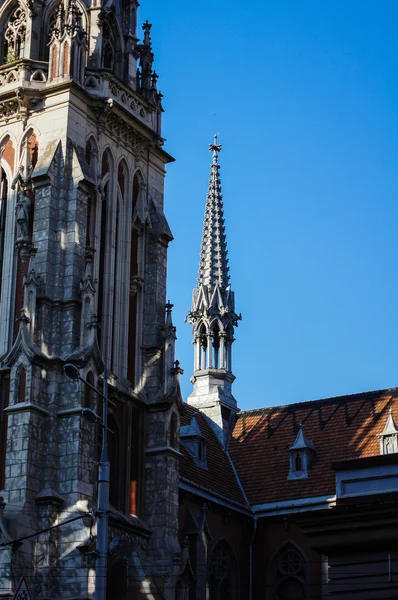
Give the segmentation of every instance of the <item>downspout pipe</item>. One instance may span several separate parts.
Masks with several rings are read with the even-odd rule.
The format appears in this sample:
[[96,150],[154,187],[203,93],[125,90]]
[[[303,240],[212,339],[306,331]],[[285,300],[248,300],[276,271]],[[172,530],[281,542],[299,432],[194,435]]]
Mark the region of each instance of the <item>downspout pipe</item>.
[[252,600],[253,594],[253,546],[257,530],[258,517],[255,515],[253,518],[253,528],[250,540],[249,547],[249,600]]

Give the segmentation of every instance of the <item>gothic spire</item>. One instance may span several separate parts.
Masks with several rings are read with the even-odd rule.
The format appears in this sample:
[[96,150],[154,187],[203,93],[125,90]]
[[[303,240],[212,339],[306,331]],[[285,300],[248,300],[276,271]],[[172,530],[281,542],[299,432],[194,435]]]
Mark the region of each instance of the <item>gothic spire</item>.
[[233,395],[231,386],[235,378],[232,372],[232,345],[234,341],[234,329],[242,317],[235,312],[235,301],[229,278],[224,216],[218,158],[221,148],[216,135],[209,149],[212,153],[212,160],[206,205],[199,266],[198,285],[193,291],[191,308],[186,319],[193,327],[194,359],[193,390],[188,399],[188,403],[204,411],[214,423],[215,432],[223,443],[228,441],[231,421],[229,416],[238,410],[236,400]]
[[198,283],[212,288],[216,285],[225,290],[229,284],[229,274],[223,205],[221,190],[220,170],[220,166],[218,162],[218,154],[221,150],[222,146],[218,144],[217,135],[215,135],[213,144],[209,144],[209,151],[212,152],[212,163],[210,169],[210,177],[206,205],[202,238],[200,260],[198,278]]

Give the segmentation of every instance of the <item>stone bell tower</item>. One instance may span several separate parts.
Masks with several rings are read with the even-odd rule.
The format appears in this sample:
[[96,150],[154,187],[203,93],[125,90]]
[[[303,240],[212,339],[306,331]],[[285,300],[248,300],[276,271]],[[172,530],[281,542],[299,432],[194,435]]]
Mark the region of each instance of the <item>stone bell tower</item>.
[[25,574],[35,599],[92,599],[95,587],[95,520],[99,431],[82,420],[82,407],[101,411],[100,397],[79,381],[68,381],[62,368],[71,361],[90,384],[100,390],[106,360],[110,396],[114,403],[109,418],[109,454],[111,463],[109,585],[118,599],[133,598],[138,593],[171,595],[178,572],[178,497],[179,367],[174,362],[175,329],[171,319],[171,305],[166,303],[167,246],[173,238],[163,210],[165,166],[174,159],[162,148],[162,95],[158,92],[150,23],[144,22],[140,41],[137,30],[138,0],[5,0],[0,7],[0,497],[0,576],[0,597],[11,598],[20,577]]
[[197,287],[193,290],[192,305],[186,320],[193,325],[194,361],[194,372],[192,377],[193,391],[188,399],[188,403],[203,411],[216,425],[215,429],[223,443],[227,441],[232,416],[238,410],[237,403],[232,393],[232,384],[235,378],[232,372],[232,345],[234,341],[234,328],[242,317],[235,312],[234,293],[231,288],[229,273],[223,204],[221,191],[220,168],[218,157],[221,147],[215,135],[214,142],[209,148],[212,154],[212,160],[204,220]]

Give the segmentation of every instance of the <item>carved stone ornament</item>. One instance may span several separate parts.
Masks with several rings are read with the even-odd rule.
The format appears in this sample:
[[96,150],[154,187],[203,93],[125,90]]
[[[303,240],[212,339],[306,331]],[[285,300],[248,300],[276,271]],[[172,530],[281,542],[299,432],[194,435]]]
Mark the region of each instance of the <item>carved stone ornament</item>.
[[70,0],[67,7],[66,11],[63,3],[62,2],[56,12],[55,19],[51,29],[51,34],[53,38],[61,38],[66,33],[71,37],[76,37],[82,42],[86,34],[86,33],[83,27],[82,20],[83,14],[78,7],[75,0]]
[[106,128],[112,136],[116,138],[118,142],[124,142],[134,154],[142,153],[145,149],[148,143],[145,137],[139,133],[135,128],[127,124],[125,120],[111,113],[106,117],[105,124]]
[[26,262],[30,259],[32,252],[32,244],[28,242],[21,241],[17,241],[16,244],[21,260],[24,264]]
[[92,262],[94,261],[94,257],[96,250],[94,248],[87,246],[85,250],[85,258],[86,262]]
[[17,100],[8,100],[10,101],[0,102],[0,120],[3,119],[7,122],[14,115],[19,112],[19,104]]
[[138,292],[141,291],[143,284],[143,278],[137,275],[130,277],[130,295],[133,296],[137,295]]

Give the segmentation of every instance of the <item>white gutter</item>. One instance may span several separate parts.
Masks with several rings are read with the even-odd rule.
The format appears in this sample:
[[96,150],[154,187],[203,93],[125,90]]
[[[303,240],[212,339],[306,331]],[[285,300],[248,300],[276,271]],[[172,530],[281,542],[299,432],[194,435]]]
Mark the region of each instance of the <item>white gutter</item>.
[[275,515],[288,514],[304,512],[311,510],[321,510],[330,508],[335,505],[336,500],[336,496],[326,495],[327,496],[307,497],[308,498],[297,499],[252,505],[252,509],[255,515],[259,517],[263,517]]

